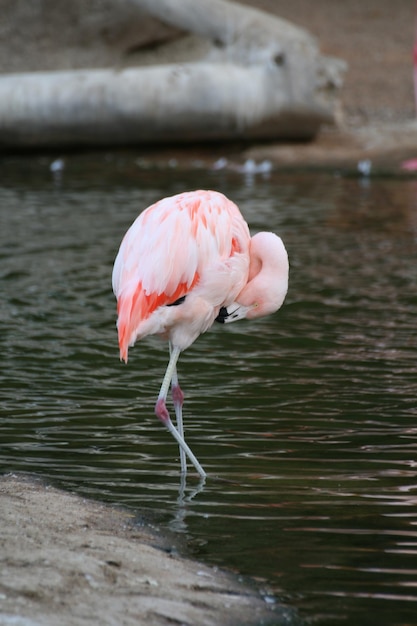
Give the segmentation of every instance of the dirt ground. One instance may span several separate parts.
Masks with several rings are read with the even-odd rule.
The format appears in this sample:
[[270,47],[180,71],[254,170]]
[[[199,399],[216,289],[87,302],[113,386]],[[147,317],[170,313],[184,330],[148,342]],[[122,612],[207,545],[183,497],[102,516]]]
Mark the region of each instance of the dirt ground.
[[[254,623],[272,618],[270,604],[258,593],[227,574],[177,556],[168,539],[162,540],[148,530],[135,525],[126,513],[58,491],[41,483],[9,476],[0,479],[0,626],[43,626],[142,625],[163,626],[167,624],[218,625]],[[241,156],[255,160],[270,159],[273,163],[315,166],[342,163],[354,164],[363,159],[400,165],[402,159],[417,155],[417,130],[412,75],[412,57],[416,11],[415,0],[405,0],[395,3],[389,0],[346,0],[342,3],[331,0],[245,0],[250,4],[266,9],[307,29],[318,37],[323,52],[346,60],[349,66],[342,94],[342,120],[340,128],[324,129],[318,138],[309,144],[258,145],[247,148]],[[285,613],[276,607],[275,619],[285,620]]]
[[360,127],[372,123],[383,123],[403,122],[415,119],[415,109],[413,85],[413,49],[416,26],[417,8],[415,0],[402,0],[399,4],[388,0],[346,0],[342,3],[331,0],[315,0],[311,2],[304,0],[243,0],[247,4],[254,5],[291,21],[309,31],[318,39],[322,53],[343,59],[349,64],[342,91],[343,121],[348,126]]
[[404,0],[400,3],[393,3],[389,0],[347,0],[343,3],[330,0],[315,0],[311,2],[304,0],[257,0],[244,2],[279,15],[310,31],[319,40],[321,52],[344,59],[349,64],[341,94],[341,119],[339,128],[324,129],[311,144],[258,146],[250,148],[244,156],[255,160],[269,159],[275,164],[313,167],[356,166],[360,161],[368,160],[376,166],[391,169],[400,167],[402,161],[417,156],[417,128],[413,78],[413,50],[416,28],[417,13],[415,0]]

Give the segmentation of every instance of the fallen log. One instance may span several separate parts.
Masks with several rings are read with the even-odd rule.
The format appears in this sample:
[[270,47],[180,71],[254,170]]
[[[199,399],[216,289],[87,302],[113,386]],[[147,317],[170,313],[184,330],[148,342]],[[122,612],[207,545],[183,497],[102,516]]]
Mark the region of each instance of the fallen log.
[[342,63],[322,57],[314,40],[308,33],[270,15],[222,0],[158,0],[130,0],[140,9],[173,25],[210,39],[211,46],[202,59],[183,63],[161,64],[114,69],[93,69],[5,74],[0,75],[0,148],[124,145],[148,142],[154,143],[230,139],[309,139],[315,135],[322,123],[334,123],[338,89],[341,84]]

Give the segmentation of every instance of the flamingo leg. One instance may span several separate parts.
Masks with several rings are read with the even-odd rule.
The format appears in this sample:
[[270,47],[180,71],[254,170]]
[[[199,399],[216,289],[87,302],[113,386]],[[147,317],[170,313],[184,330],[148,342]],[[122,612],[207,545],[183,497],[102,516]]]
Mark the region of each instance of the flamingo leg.
[[[177,429],[179,434],[185,441],[182,414],[182,408],[184,401],[184,395],[178,381],[177,369],[175,365],[171,381],[171,389],[174,406],[176,417]],[[181,469],[181,473],[185,475],[187,471],[186,458],[186,454],[183,448],[179,446]],[[169,342],[170,354],[172,354],[173,345]]]
[[[184,436],[176,429],[171,420],[166,405],[166,400],[169,387],[173,379],[175,374],[177,384],[178,380],[176,373],[176,365],[181,351],[177,346],[173,346],[170,352],[170,358],[163,380],[155,408],[155,412],[158,417],[171,433],[178,443],[181,449],[188,457],[202,478],[206,478],[206,474],[201,465],[185,441]],[[176,408],[177,418],[178,420],[177,405],[175,399],[174,401]],[[180,422],[182,422],[182,401],[181,403],[181,413]],[[187,471],[183,469],[181,460],[182,471]],[[178,407],[180,404],[178,400]]]

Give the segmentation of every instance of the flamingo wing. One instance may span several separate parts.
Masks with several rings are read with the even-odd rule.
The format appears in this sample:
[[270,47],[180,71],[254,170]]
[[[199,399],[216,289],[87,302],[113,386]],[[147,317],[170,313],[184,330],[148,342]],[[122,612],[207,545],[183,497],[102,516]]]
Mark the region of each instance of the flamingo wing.
[[208,191],[197,191],[166,198],[152,205],[139,215],[125,235],[116,258],[113,271],[113,289],[118,301],[118,331],[121,359],[127,360],[128,347],[134,343],[138,335],[140,323],[151,315],[159,307],[173,304],[192,290],[206,268],[247,249],[249,245],[249,230],[237,206],[220,193]]

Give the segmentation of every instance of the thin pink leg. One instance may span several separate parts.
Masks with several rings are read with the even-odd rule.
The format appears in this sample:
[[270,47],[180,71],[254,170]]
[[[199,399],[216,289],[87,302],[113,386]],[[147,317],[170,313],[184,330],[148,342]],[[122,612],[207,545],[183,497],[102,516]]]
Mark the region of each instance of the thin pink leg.
[[167,422],[170,421],[170,416],[168,410],[166,406],[166,402],[164,398],[158,398],[158,399],[155,406],[155,412],[156,416],[160,419],[165,426],[166,426]]
[[[155,407],[155,412],[157,416],[168,429],[177,441],[180,447],[181,470],[185,476],[186,470],[186,454],[202,478],[206,478],[206,474],[195,456],[184,439],[183,430],[182,415],[183,393],[179,386],[176,368],[176,363],[180,354],[180,348],[170,346],[170,358]],[[178,425],[178,431],[172,423],[166,405],[166,401],[167,393],[171,383],[174,403]]]
[[178,383],[178,382],[175,384],[173,379],[172,384],[172,395],[173,401],[175,406],[180,406],[178,407],[182,408],[184,401],[184,394],[181,388]]
[[[171,386],[172,396],[175,410],[177,427],[180,436],[184,439],[184,431],[182,415],[182,409],[184,401],[184,395],[182,390],[178,383],[178,379],[176,369],[172,379]],[[181,471],[184,475],[187,471],[186,464],[186,455],[182,447],[180,446],[180,453]]]

